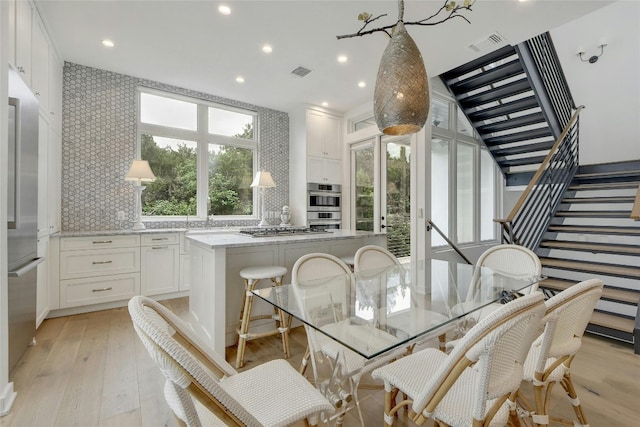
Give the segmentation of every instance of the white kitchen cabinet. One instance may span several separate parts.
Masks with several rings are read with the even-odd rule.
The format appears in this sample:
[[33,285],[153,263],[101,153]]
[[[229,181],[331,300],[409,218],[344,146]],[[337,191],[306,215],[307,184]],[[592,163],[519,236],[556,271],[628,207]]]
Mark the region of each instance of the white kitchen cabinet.
[[47,39],[46,32],[40,19],[37,14],[34,14],[32,22],[32,68],[31,87],[32,91],[39,101],[40,110],[47,118],[50,112],[49,99],[49,44]]
[[48,133],[47,150],[47,224],[49,234],[55,233],[60,231],[61,197],[61,166],[62,162],[61,149],[61,137],[50,124]]
[[180,256],[179,233],[167,233],[165,234],[159,234],[143,235],[141,242],[141,291],[142,295],[155,295],[179,291],[180,273]]
[[31,86],[32,64],[32,20],[33,12],[31,3],[27,1],[16,1],[16,19],[15,42],[15,65],[16,69],[23,80],[28,86]]
[[49,110],[50,124],[51,128],[59,134],[61,133],[62,113],[62,99],[63,77],[63,63],[58,58],[53,47],[49,47],[49,89],[48,93],[49,99]]
[[102,235],[100,236],[65,237],[60,239],[59,267],[59,308],[66,308],[124,300],[140,294],[140,235]]
[[37,268],[37,280],[36,303],[36,327],[38,327],[46,317],[48,314],[50,309],[49,300],[49,248],[49,243],[50,241],[48,236],[43,237],[38,239],[37,246],[37,257],[45,257],[45,262],[38,265]]
[[49,188],[48,183],[49,143],[48,139],[49,135],[49,127],[47,122],[42,115],[39,116],[38,143],[38,205],[37,228],[37,234],[39,238],[49,234],[49,222],[48,206],[49,202],[48,195]]
[[342,161],[317,157],[307,157],[307,176],[308,182],[327,184],[341,184],[342,180]]
[[338,117],[319,110],[308,109],[306,113],[306,122],[307,156],[330,158],[340,160],[342,156],[341,129],[341,119]]
[[7,0],[7,1],[2,2],[6,4],[7,19],[8,37],[8,62],[15,67],[16,65],[16,0]]
[[180,244],[180,272],[179,291],[185,291],[191,289],[191,265],[190,242],[186,237],[186,233],[182,232],[179,234]]

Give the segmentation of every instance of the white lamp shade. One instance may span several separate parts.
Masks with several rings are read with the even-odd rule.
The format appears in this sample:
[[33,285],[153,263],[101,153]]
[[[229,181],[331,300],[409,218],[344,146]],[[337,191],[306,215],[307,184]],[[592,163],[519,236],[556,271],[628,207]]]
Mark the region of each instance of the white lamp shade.
[[125,180],[130,181],[137,181],[138,183],[145,182],[150,182],[155,181],[156,178],[151,169],[148,161],[144,160],[133,160],[129,170],[125,176]]
[[253,182],[251,183],[251,187],[265,188],[269,188],[276,187],[276,185],[270,173],[266,171],[258,171],[255,176]]

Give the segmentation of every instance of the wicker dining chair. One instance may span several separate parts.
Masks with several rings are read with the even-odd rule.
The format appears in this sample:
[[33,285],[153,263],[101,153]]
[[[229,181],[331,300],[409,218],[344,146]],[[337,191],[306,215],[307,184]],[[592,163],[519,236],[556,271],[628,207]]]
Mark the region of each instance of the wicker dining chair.
[[146,297],[136,296],[130,300],[128,306],[135,330],[149,353],[166,378],[164,393],[166,401],[182,425],[192,427],[226,425],[249,426],[286,426],[304,420],[306,425],[315,425],[321,413],[332,414],[334,409],[318,390],[293,368],[287,361],[280,359],[268,362],[249,370],[239,373],[220,356],[199,339],[185,322],[159,303]]
[[[524,366],[524,381],[533,384],[535,404],[531,405],[517,390],[510,398],[512,404],[512,416],[531,416],[533,423],[537,426],[548,426],[550,420],[573,426],[588,426],[587,422],[570,375],[570,366],[577,352],[581,346],[582,338],[596,304],[602,294],[603,282],[598,279],[590,279],[576,284],[557,294],[545,302],[546,312],[543,321],[545,325],[544,331],[532,344]],[[549,417],[548,409],[552,388],[557,382],[563,387],[576,415],[577,421]],[[516,411],[516,403],[525,408],[528,412]]]
[[[349,266],[337,257],[324,253],[312,253],[303,256],[297,260],[292,269],[292,282],[298,302],[307,317],[325,315],[326,324],[322,327],[333,334],[341,336],[347,341],[365,339],[371,344],[383,347],[396,341],[395,337],[367,325],[354,325],[349,322],[346,310],[350,303],[350,283],[355,279]],[[310,359],[313,365],[314,377],[319,378],[315,358],[310,357],[312,352],[328,358],[329,362],[337,361],[339,370],[347,375],[350,386],[351,396],[345,394],[345,401],[337,405],[344,405],[354,398],[361,424],[364,425],[358,394],[358,387],[362,376],[379,366],[404,355],[405,349],[396,350],[370,361],[332,339],[305,325],[309,344],[300,370],[303,374]],[[330,294],[323,288],[328,286],[333,288]],[[329,304],[332,310],[325,310]]]
[[[542,272],[541,262],[538,256],[531,250],[523,246],[515,244],[499,244],[488,249],[480,255],[476,263],[477,267],[488,267],[499,274],[515,278],[526,278],[534,276],[540,276]],[[465,301],[453,306],[451,311],[455,314],[461,310],[466,310],[466,306],[477,297],[479,280],[482,269],[478,268],[475,271],[466,295]],[[468,324],[472,325],[500,307],[502,303],[496,302],[487,305],[462,321],[458,327],[463,331],[468,328]],[[538,282],[519,292],[523,294],[529,294],[538,290]],[[449,350],[456,345],[459,340],[455,339],[447,342],[446,346]]]
[[[523,364],[528,350],[538,330],[544,310],[543,297],[539,291],[509,302],[477,323],[460,341],[450,354],[431,348],[414,353],[373,371],[372,376],[385,382],[385,397],[384,426],[391,426],[400,408],[409,407],[409,417],[419,425],[431,418],[437,426],[468,427],[507,425],[509,414],[507,399],[520,385],[523,373]],[[396,397],[399,392],[403,393],[404,399],[396,404]]]
[[[365,276],[369,273],[375,274],[379,271],[396,266],[400,267],[401,263],[395,255],[388,250],[380,246],[374,245],[366,245],[357,250],[354,257],[354,272],[361,276]],[[444,351],[446,342],[446,333],[455,328],[455,324],[449,324],[427,335],[423,336],[417,344],[418,346],[437,337],[439,342],[439,348]],[[425,310],[423,313],[425,319],[433,319],[433,323],[445,323],[448,318],[441,314],[436,312]]]

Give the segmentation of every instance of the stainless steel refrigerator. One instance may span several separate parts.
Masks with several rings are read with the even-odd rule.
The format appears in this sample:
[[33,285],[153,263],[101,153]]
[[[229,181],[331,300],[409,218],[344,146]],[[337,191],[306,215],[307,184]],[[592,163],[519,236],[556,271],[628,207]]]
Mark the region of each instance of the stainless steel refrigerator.
[[14,70],[9,69],[8,164],[8,198],[7,202],[8,274],[9,369],[11,371],[35,336],[36,324],[36,307],[37,265],[45,260],[37,257],[38,128],[38,101],[26,85]]

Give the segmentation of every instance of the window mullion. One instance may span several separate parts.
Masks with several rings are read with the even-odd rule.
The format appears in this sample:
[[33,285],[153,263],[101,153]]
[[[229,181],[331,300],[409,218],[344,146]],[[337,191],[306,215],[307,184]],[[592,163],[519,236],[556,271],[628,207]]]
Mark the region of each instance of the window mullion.
[[197,207],[198,217],[206,220],[209,214],[207,211],[208,202],[207,204],[209,190],[208,187],[208,147],[207,134],[208,124],[207,105],[198,104],[198,113],[197,124],[198,129],[197,133],[198,137],[198,149],[197,188]]

